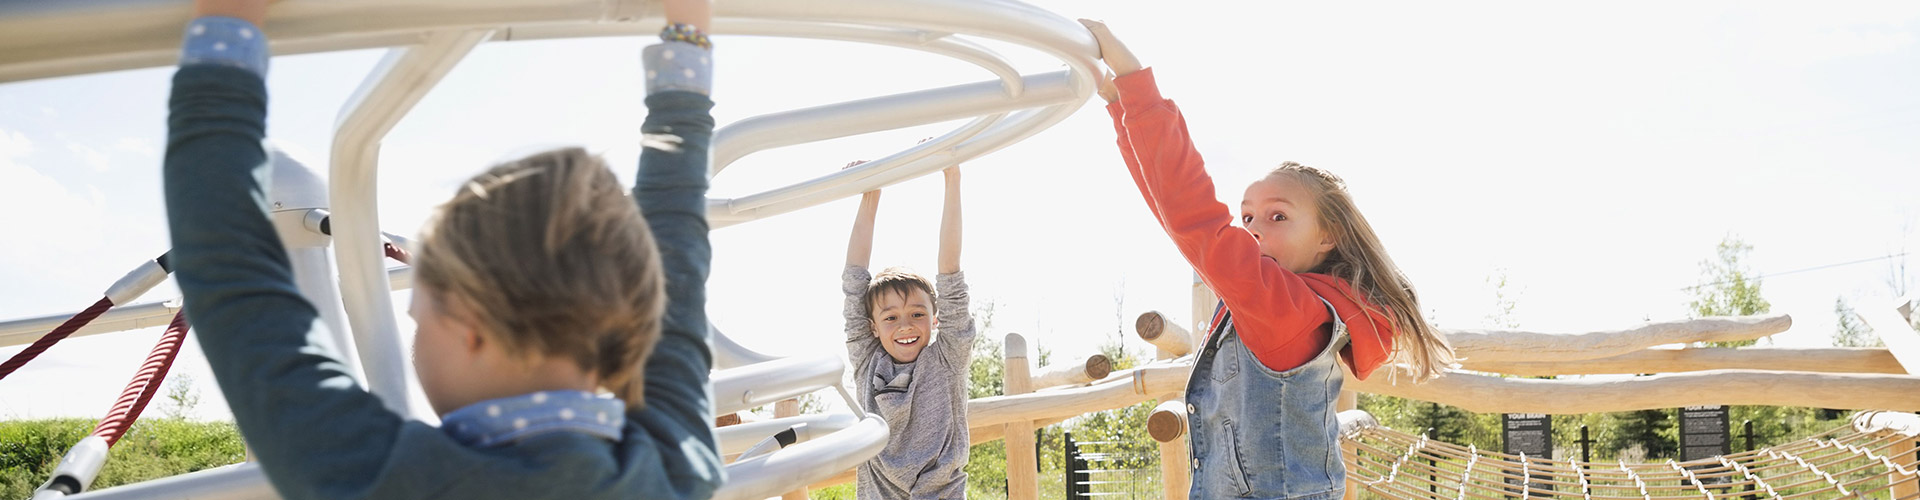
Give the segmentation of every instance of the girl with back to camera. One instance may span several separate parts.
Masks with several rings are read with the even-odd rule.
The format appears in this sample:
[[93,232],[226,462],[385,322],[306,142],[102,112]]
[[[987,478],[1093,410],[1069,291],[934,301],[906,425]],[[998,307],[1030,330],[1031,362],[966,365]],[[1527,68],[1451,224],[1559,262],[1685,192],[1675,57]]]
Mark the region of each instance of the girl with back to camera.
[[1113,118],[1123,159],[1154,216],[1204,281],[1222,300],[1187,386],[1192,481],[1190,498],[1335,499],[1344,495],[1345,470],[1340,458],[1335,403],[1344,381],[1341,360],[1362,381],[1389,361],[1398,361],[1418,382],[1438,376],[1455,361],[1451,346],[1422,316],[1412,286],[1391,260],[1337,175],[1287,161],[1247,188],[1237,213],[1215,200],[1213,183],[1192,143],[1179,108],[1159,95],[1152,73],[1100,22],[1082,20],[1097,40],[1102,58],[1115,75],[1101,84],[1101,93]]

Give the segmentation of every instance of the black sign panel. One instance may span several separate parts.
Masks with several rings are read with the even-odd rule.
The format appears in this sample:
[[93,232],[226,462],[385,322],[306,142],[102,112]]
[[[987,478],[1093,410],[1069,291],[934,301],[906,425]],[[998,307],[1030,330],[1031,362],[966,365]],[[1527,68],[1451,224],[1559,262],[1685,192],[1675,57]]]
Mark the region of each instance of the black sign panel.
[[1545,414],[1503,414],[1503,432],[1504,452],[1513,455],[1525,454],[1530,457],[1539,457],[1552,458],[1552,433],[1550,416]]
[[[1536,465],[1545,465],[1534,460],[1551,460],[1553,451],[1551,416],[1544,414],[1502,414],[1502,431],[1504,452],[1511,455],[1523,455]],[[1551,486],[1538,482],[1550,480],[1552,476],[1543,474],[1532,474],[1533,484],[1528,486],[1528,490],[1552,490]],[[1522,494],[1522,479],[1509,477],[1504,480],[1510,485],[1507,490],[1515,495],[1508,498],[1533,496]],[[1512,470],[1507,472],[1514,475],[1524,474],[1522,470]]]
[[1729,454],[1731,441],[1728,408],[1724,406],[1688,406],[1680,409],[1679,429],[1681,461],[1687,461],[1711,458],[1715,456]]

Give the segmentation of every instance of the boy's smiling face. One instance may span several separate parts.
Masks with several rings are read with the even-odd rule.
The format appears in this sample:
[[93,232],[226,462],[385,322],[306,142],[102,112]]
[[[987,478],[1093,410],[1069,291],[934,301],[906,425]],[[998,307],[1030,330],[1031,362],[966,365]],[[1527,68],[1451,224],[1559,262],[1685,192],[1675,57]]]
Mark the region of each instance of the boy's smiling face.
[[904,293],[883,293],[876,297],[871,312],[874,333],[883,348],[894,361],[904,363],[916,361],[920,353],[932,339],[933,329],[937,323],[933,318],[933,304],[927,293],[917,288],[910,288]]

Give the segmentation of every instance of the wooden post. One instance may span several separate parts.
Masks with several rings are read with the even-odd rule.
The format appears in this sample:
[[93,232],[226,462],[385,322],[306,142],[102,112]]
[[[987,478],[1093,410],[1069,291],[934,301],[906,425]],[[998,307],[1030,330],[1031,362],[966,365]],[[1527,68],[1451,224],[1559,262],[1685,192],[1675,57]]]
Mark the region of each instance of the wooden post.
[[[795,417],[800,415],[800,404],[798,398],[789,398],[791,399],[781,400],[775,404],[775,418]],[[787,492],[781,496],[781,500],[808,500],[808,495],[807,490],[804,486],[793,491]]]
[[[1912,498],[1920,495],[1920,478],[1904,475],[1898,471],[1890,470],[1886,479],[1892,484],[1889,490],[1891,498],[1897,499]],[[1896,441],[1890,449],[1887,456],[1895,458],[1896,462],[1906,463],[1920,448],[1920,437],[1910,437],[1902,436],[1900,441]]]
[[[1005,424],[1003,441],[1006,456],[1007,500],[1038,500],[1038,468],[1034,436],[1034,424],[1029,419]],[[1027,394],[1032,390],[1027,345],[1023,337],[1016,333],[1008,333],[1005,339],[1004,370],[1005,395]]]
[[[1162,431],[1174,430],[1168,425],[1177,425],[1177,436],[1159,443],[1164,498],[1171,500],[1185,500],[1189,498],[1193,470],[1185,431],[1187,413],[1184,400],[1184,391],[1161,395],[1161,405],[1154,414],[1149,420],[1150,432],[1154,427],[1154,421],[1157,416]],[[1157,343],[1156,359],[1172,359],[1198,350],[1211,326],[1203,323],[1210,321],[1216,304],[1216,297],[1195,272],[1192,285],[1192,328],[1184,329],[1173,323],[1163,321],[1165,328],[1160,329],[1159,337],[1177,336],[1182,342]],[[1136,327],[1145,338],[1145,332],[1138,321]]]

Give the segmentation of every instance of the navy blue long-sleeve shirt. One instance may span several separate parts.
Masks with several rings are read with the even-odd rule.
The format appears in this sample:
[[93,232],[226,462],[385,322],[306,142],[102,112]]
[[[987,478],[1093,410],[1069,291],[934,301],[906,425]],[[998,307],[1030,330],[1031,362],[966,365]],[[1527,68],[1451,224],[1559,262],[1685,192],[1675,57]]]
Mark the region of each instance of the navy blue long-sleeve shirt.
[[634,195],[661,250],[669,303],[658,343],[645,364],[645,409],[629,412],[618,442],[578,432],[543,433],[500,446],[469,448],[435,427],[394,414],[354,381],[313,306],[297,290],[286,252],[267,217],[265,187],[271,170],[263,149],[267,95],[261,75],[265,66],[194,60],[192,44],[173,80],[164,179],[175,274],[190,320],[238,425],[275,489],[286,499],[708,498],[724,476],[712,429],[704,285],[711,265],[705,212],[712,101],[703,93],[653,84],[643,131],[680,137],[675,151],[644,148]]

